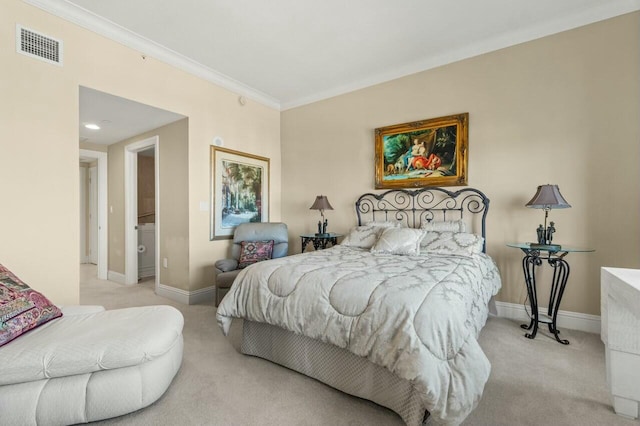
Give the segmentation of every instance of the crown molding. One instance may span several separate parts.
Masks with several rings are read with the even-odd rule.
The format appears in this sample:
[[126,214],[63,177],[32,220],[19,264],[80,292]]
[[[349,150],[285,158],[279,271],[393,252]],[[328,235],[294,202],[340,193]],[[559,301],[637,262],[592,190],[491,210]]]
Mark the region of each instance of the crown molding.
[[518,29],[492,38],[481,40],[458,49],[431,56],[388,72],[369,77],[305,97],[283,102],[275,98],[201,64],[76,5],[66,0],[22,0],[27,3],[59,17],[175,67],[210,82],[269,107],[283,111],[348,93],[462,60],[572,29],[640,10],[640,0],[609,0],[589,9],[579,10],[569,16],[550,20],[542,24]]
[[513,46],[615,17],[640,10],[640,0],[609,0],[595,7],[584,10],[579,10],[571,16],[550,20],[538,25],[520,28],[511,32],[503,33],[491,38],[479,40],[466,46],[437,55],[431,55],[413,63],[382,74],[373,76],[348,84],[292,101],[281,102],[281,111],[302,106],[397,79],[459,61]]
[[193,75],[269,107],[280,110],[280,101],[274,98],[197,62],[161,45],[137,34],[117,24],[65,0],[22,0],[25,2],[44,11],[96,33],[137,51],[161,61]]

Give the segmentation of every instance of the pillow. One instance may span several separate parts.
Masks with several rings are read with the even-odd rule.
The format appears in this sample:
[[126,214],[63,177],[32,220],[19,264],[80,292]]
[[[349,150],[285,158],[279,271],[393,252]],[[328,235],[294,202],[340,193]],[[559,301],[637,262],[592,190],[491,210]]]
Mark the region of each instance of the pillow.
[[419,255],[420,251],[420,243],[424,235],[424,231],[419,229],[409,228],[385,228],[378,240],[371,249],[372,253],[404,255]]
[[346,246],[369,249],[375,244],[379,237],[379,236],[385,228],[378,226],[366,225],[364,226],[358,226],[352,229],[346,237],[342,240],[341,245]]
[[428,221],[424,220],[421,225],[421,229],[428,231],[439,231],[462,232],[466,232],[466,226],[465,222],[461,220],[453,221]]
[[446,231],[442,232],[436,231],[427,231],[420,245],[421,251],[442,254],[470,255],[475,254],[482,253],[484,242],[484,238],[478,235],[464,232],[452,232]]
[[62,312],[45,297],[40,293],[32,289],[6,268],[0,264],[0,347],[27,332],[55,318],[62,316]]
[[362,226],[358,226],[352,229],[346,237],[342,240],[341,245],[346,246],[369,249],[375,244],[383,230],[387,228],[399,228],[402,224],[399,222],[383,221],[371,221]]
[[271,259],[273,251],[274,239],[269,241],[242,241],[240,255],[238,263],[238,269],[242,269],[254,263]]
[[365,222],[365,226],[374,226],[384,228],[398,228],[402,226],[401,222],[397,221],[371,221],[366,223]]

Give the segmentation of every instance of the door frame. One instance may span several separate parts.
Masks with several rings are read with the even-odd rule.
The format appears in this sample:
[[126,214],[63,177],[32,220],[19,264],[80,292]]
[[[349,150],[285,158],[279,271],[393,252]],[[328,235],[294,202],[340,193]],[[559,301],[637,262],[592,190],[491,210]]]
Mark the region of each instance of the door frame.
[[97,279],[106,280],[108,275],[108,213],[108,201],[107,197],[108,185],[107,179],[108,173],[108,156],[106,152],[80,149],[78,156],[97,160],[97,186],[98,190],[97,199],[97,209],[98,231],[97,239],[98,241],[97,270]]
[[138,221],[137,196],[137,153],[154,146],[155,223],[155,289],[157,293],[160,277],[160,190],[159,167],[159,137],[158,135],[124,146],[125,195],[125,284],[136,284],[138,280],[138,240],[137,225]]
[[88,223],[88,250],[89,254],[86,258],[88,263],[93,263],[97,264],[98,258],[98,241],[97,234],[98,228],[97,213],[98,207],[97,203],[98,195],[98,186],[97,167],[93,166],[87,168],[87,177],[89,182],[87,186],[88,191],[86,191],[89,217]]
[[84,167],[81,163],[79,167],[80,179],[79,178],[80,194],[80,252],[79,263],[83,264],[88,262],[88,256],[86,255],[87,249],[87,219],[86,221],[87,213],[87,208],[86,204],[87,196],[87,187],[86,180],[88,168]]

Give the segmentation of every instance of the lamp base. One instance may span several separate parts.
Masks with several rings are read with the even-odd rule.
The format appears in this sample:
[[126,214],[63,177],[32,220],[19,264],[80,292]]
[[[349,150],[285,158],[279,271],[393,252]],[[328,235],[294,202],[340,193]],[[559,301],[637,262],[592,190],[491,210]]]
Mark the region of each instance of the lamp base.
[[330,235],[330,233],[315,233],[315,236],[318,237],[329,237]]

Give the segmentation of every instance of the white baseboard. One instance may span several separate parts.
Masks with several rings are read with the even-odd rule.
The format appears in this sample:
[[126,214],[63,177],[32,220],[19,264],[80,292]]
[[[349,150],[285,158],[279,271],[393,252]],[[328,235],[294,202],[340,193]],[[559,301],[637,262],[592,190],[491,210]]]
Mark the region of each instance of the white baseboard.
[[190,292],[189,304],[196,304],[209,302],[214,300],[215,294],[215,286],[212,286]]
[[118,273],[110,270],[108,272],[107,280],[115,282],[121,284],[126,284],[125,274]]
[[157,285],[156,293],[160,296],[165,297],[178,302],[189,305],[212,301],[214,297],[215,287],[213,286],[193,291],[188,291],[169,286],[162,284]]
[[151,266],[140,267],[139,270],[139,278],[145,278],[153,276],[155,276],[156,272],[155,269],[155,265],[151,265]]
[[[601,332],[601,316],[558,310],[557,323],[558,328],[564,328],[598,334]],[[496,301],[497,316],[527,322],[531,319],[530,318],[523,305],[504,302]],[[547,309],[540,307],[540,314],[547,314]]]

